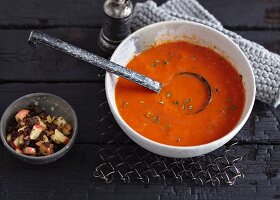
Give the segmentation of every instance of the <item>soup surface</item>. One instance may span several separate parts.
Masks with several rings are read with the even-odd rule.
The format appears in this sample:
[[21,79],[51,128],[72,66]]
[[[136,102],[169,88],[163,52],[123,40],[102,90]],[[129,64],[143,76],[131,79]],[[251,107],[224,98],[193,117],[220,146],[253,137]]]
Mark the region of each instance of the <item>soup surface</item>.
[[[158,94],[136,84],[122,78],[118,79],[115,92],[115,98],[119,113],[130,127],[145,137],[160,143],[177,146],[187,146],[198,145],[208,143],[222,137],[234,128],[241,116],[243,110],[245,99],[244,89],[241,76],[227,60],[211,49],[186,42],[172,42],[159,45],[147,50],[136,56],[128,63],[127,67],[152,78],[162,83],[163,87],[160,93]],[[198,74],[204,77],[210,83],[212,94],[212,99],[206,108],[199,112],[207,102],[209,91],[203,82],[194,76],[186,75],[178,75],[183,72],[190,72]]]

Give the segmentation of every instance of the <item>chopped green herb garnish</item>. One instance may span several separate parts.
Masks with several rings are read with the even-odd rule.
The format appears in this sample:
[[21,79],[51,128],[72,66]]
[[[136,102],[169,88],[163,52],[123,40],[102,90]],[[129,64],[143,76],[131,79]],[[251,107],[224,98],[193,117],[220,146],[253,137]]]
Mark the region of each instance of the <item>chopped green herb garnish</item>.
[[179,105],[179,102],[177,101],[172,102],[176,105]]
[[128,102],[124,102],[123,105],[124,108],[127,108],[128,104]]
[[185,103],[187,103],[191,102],[191,99],[187,99],[186,98]]
[[150,117],[151,115],[151,113],[149,112],[147,112],[146,115],[143,116]]
[[219,93],[219,88],[215,88],[215,92],[218,93]]
[[158,123],[159,121],[159,116],[154,116],[153,121],[154,123]]
[[156,63],[152,63],[151,65],[152,67],[156,67],[158,65]]
[[163,127],[165,127],[165,129],[170,130],[172,126],[169,124],[167,124]]
[[160,62],[160,60],[155,60],[154,63],[151,64],[152,67],[156,67]]
[[188,108],[190,110],[192,110],[193,106],[190,105]]
[[167,98],[171,97],[171,93],[169,91],[166,95]]
[[231,110],[236,110],[238,107],[236,105],[232,105],[231,108]]
[[171,62],[167,60],[164,60],[163,63],[165,64],[169,64]]

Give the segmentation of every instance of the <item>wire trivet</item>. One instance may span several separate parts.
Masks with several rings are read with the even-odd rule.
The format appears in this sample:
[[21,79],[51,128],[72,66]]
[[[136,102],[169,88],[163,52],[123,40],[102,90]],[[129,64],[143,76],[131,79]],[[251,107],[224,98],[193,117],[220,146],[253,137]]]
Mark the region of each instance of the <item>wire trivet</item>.
[[104,147],[97,152],[100,159],[100,163],[96,168],[94,172],[94,176],[108,183],[120,181],[127,183],[133,183],[137,182],[148,183],[163,183],[167,184],[172,183],[181,183],[193,185],[194,184],[205,185],[210,184],[214,186],[219,186],[222,182],[229,185],[233,185],[239,177],[243,177],[243,175],[238,168],[237,163],[243,158],[236,154],[235,143],[227,144],[215,151],[205,155],[193,158],[179,159],[169,158],[157,155],[150,152],[137,145],[126,136],[117,125],[111,113],[106,100],[104,89],[98,95],[102,102],[99,107],[100,116],[99,125],[100,129],[99,131],[100,141],[105,143]]

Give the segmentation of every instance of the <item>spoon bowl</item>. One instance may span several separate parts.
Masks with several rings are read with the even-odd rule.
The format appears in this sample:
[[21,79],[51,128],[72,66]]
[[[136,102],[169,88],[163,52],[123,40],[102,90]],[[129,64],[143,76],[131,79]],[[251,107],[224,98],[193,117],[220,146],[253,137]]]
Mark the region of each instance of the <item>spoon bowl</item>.
[[206,89],[207,94],[207,98],[203,104],[199,107],[199,109],[192,113],[190,114],[195,114],[200,112],[204,110],[208,105],[211,102],[212,98],[212,92],[211,87],[208,81],[202,76],[196,73],[190,72],[183,72],[174,77],[175,80],[178,76],[190,76],[195,78],[199,80],[203,85]]

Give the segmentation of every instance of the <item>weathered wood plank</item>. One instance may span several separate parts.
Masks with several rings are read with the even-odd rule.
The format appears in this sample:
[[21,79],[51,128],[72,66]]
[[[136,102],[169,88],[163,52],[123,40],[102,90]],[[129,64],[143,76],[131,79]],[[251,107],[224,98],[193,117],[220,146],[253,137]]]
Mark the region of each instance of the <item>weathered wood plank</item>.
[[[98,74],[100,69],[66,55],[62,53],[49,48],[45,46],[39,45],[37,49],[35,49],[28,45],[27,40],[31,30],[0,30],[0,71],[1,69],[0,81],[61,81],[65,80],[80,81],[92,81],[99,80]],[[55,29],[43,30],[45,32],[89,51],[100,55],[101,54],[97,46],[97,38],[99,33],[99,29],[86,29],[65,28],[61,29]]]
[[220,187],[203,187],[192,184],[174,184],[170,185],[160,184],[122,184],[117,180],[111,184],[102,184],[99,179],[93,178],[93,171],[100,161],[95,153],[103,146],[91,145],[83,145],[75,144],[68,154],[56,162],[46,165],[32,165],[21,162],[17,160],[7,153],[2,145],[0,147],[0,165],[1,175],[0,179],[1,187],[1,199],[7,200],[18,199],[82,199],[141,199],[180,199],[262,199],[270,199],[279,197],[280,189],[279,185],[280,151],[279,145],[247,145],[235,146],[238,155],[244,155],[244,159],[238,162],[238,166],[246,177],[238,179],[235,185],[231,187],[222,184]]
[[[126,135],[122,133],[120,128],[119,128],[110,112],[109,108],[106,102],[105,92],[102,90],[105,84],[101,83],[56,83],[49,84],[41,83],[25,84],[17,83],[11,83],[7,84],[0,84],[0,97],[1,101],[0,108],[0,115],[10,103],[22,95],[34,92],[47,92],[59,95],[70,103],[76,111],[79,119],[79,134],[77,139],[77,143],[86,143],[103,144],[108,142],[114,138],[120,143],[124,143],[128,139]],[[280,107],[277,109],[271,108],[261,102],[257,101],[254,107],[254,109],[247,123],[232,141],[239,141],[245,143],[272,143],[276,144],[280,143],[280,129],[279,125],[280,119]]]
[[[78,2],[74,0],[61,0],[53,6],[47,1],[40,1],[32,0],[24,3],[23,7],[21,1],[0,1],[0,27],[5,28],[25,28],[36,27],[40,28],[61,27],[71,26],[78,27],[100,27],[103,22],[104,16],[102,8],[104,1],[96,0],[81,0]],[[146,0],[139,0],[136,2],[143,2]],[[159,0],[157,2],[161,3],[165,0]],[[135,4],[136,0],[133,1]]]
[[[53,6],[47,1],[40,1],[32,0],[24,2],[24,6],[22,6],[22,1],[16,0],[18,1],[0,1],[0,27],[5,28],[20,28],[41,27],[41,28],[73,26],[88,27],[99,27],[103,20],[102,5],[104,1],[94,0],[95,1],[87,0],[82,0],[78,1],[72,0],[61,0]],[[226,3],[222,0],[200,0],[199,2],[222,22],[226,26],[234,28],[244,28],[248,27],[255,28],[273,28],[271,27],[280,28],[280,22],[279,9],[280,5],[279,1],[247,0],[228,0]],[[159,5],[166,1],[164,0],[155,0]],[[136,2],[143,2],[146,0],[139,0]],[[134,4],[137,0],[133,0]]]
[[280,27],[280,19],[279,12],[280,2],[277,0],[245,0],[247,1],[239,0],[231,0],[226,2],[222,0],[214,0],[210,1],[206,0],[200,0],[199,2],[213,14],[218,20],[222,22],[222,24],[228,28],[233,29],[245,29],[249,28],[253,29],[278,28]]
[[[44,82],[67,81],[102,81],[104,77],[100,77],[100,73],[102,70],[83,62],[44,46],[40,46],[36,49],[31,48],[27,43],[27,39],[30,32],[29,30],[0,30],[0,71],[0,81],[40,81]],[[102,55],[96,44],[99,32],[98,28],[94,29],[86,28],[58,28],[56,29],[48,29],[43,31],[54,36],[99,55]],[[240,34],[246,38],[259,43],[263,45],[270,50],[280,54],[280,31],[241,31]]]

